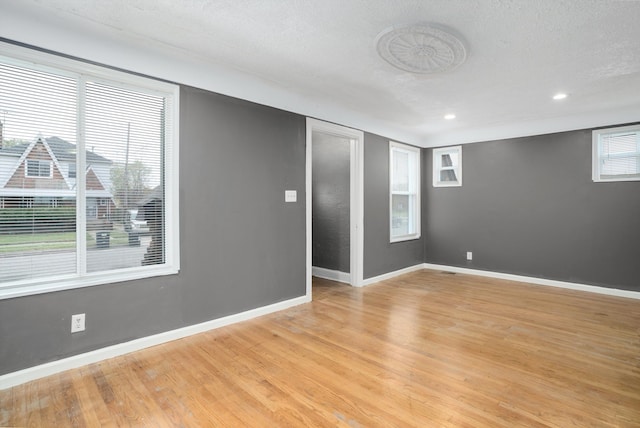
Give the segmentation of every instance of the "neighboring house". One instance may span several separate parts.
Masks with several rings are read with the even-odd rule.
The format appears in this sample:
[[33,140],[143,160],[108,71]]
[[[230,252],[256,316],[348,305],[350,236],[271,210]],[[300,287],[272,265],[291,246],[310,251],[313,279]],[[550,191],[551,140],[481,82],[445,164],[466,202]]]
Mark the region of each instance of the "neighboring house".
[[[76,145],[55,137],[44,138],[40,137],[29,143],[18,144],[14,146],[0,146],[0,208],[62,207],[68,205],[75,205],[76,191]],[[112,161],[92,152],[86,152],[87,169],[86,192],[87,220],[109,220],[116,209],[110,189],[110,169]]]
[[142,265],[153,265],[164,262],[164,252],[163,223],[164,225],[163,212],[164,196],[162,186],[157,186],[153,191],[138,203],[139,206],[138,219],[146,221],[151,236],[151,240],[144,257],[142,261]]

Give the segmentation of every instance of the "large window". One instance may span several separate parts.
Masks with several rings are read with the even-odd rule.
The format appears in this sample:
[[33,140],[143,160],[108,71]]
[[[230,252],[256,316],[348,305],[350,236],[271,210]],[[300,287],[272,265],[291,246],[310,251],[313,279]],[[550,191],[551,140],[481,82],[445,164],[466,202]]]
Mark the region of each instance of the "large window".
[[593,180],[598,182],[611,181],[635,181],[640,180],[640,125],[597,130],[593,131]]
[[390,241],[395,242],[420,238],[420,149],[394,142],[390,142]]
[[0,197],[3,202],[0,208],[0,298],[175,273],[179,267],[177,187],[177,125],[178,90],[177,86],[0,43]]

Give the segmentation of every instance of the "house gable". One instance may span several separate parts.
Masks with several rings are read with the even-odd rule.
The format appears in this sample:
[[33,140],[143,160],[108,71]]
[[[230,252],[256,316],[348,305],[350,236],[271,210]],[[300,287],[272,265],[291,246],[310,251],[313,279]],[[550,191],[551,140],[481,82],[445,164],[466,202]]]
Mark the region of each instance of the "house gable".
[[[35,189],[54,189],[67,190],[71,187],[62,173],[58,162],[45,140],[39,138],[29,145],[24,152],[17,163],[17,167],[5,185],[4,188]],[[27,163],[28,160],[35,160],[51,162],[52,173],[50,177],[28,177],[26,173]]]
[[86,175],[86,190],[106,190],[102,182],[96,174],[91,167],[88,167]]

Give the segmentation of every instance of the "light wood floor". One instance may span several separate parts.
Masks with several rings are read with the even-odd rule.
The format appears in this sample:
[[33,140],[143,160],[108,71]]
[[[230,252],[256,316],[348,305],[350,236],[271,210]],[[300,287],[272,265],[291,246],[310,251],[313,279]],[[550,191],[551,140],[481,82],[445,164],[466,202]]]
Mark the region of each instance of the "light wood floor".
[[59,427],[71,426],[228,427],[332,426],[363,427],[640,427],[640,301],[425,270],[357,290],[325,280],[315,280],[313,303],[77,369],[0,392],[0,425]]

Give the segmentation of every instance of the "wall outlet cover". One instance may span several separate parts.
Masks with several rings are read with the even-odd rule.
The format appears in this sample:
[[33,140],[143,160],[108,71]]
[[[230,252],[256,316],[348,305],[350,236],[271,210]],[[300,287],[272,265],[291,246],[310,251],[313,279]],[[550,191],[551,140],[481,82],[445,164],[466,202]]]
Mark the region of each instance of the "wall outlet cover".
[[85,314],[83,313],[81,314],[76,314],[72,315],[71,320],[71,333],[80,332],[85,330]]

